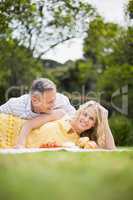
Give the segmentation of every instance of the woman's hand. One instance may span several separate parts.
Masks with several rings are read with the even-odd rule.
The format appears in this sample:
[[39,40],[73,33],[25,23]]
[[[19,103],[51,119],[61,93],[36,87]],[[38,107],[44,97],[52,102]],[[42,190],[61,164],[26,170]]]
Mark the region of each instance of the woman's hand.
[[77,145],[81,148],[90,149],[94,149],[98,147],[96,143],[96,142],[89,140],[89,138],[87,137],[81,137],[78,142]]
[[84,147],[87,143],[88,141],[89,143],[89,138],[87,137],[81,137],[81,139],[80,137],[77,143],[77,144],[80,148],[84,148]]
[[98,147],[96,143],[95,142],[90,140],[90,141],[87,142],[84,147],[86,149],[96,149]]

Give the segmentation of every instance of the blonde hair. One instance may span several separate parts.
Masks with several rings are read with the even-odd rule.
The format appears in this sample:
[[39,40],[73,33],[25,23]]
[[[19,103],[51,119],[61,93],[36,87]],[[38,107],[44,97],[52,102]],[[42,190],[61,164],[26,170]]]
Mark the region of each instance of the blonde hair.
[[89,137],[90,134],[91,136],[92,137],[91,140],[92,138],[97,141],[98,146],[102,148],[106,148],[106,136],[109,134],[111,134],[111,131],[108,124],[108,111],[102,106],[97,102],[95,101],[89,101],[80,106],[78,110],[77,111],[76,116],[80,114],[81,111],[86,110],[86,112],[88,108],[92,107],[93,111],[94,110],[96,122],[95,125],[95,127],[90,130],[86,131],[85,132],[85,133],[80,134],[84,136],[87,135]]

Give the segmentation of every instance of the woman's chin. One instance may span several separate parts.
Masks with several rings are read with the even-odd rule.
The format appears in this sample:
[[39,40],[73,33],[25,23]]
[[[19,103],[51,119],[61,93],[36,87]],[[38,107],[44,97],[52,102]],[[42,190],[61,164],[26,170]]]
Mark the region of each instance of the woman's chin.
[[81,132],[81,133],[85,131],[86,129],[84,127],[80,126],[78,128],[79,132]]

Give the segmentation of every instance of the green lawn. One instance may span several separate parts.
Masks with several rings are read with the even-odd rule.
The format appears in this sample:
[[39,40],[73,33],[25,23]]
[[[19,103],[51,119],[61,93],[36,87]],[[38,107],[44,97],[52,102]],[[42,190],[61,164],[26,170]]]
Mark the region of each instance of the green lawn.
[[87,200],[91,199],[98,200],[114,200],[112,199],[121,200],[128,200],[133,199],[133,150],[128,152],[93,152],[81,153],[59,152],[47,152],[27,154],[5,155],[0,154],[0,200],[27,200],[25,199],[34,200],[40,199],[57,200],[64,200],[68,199]]

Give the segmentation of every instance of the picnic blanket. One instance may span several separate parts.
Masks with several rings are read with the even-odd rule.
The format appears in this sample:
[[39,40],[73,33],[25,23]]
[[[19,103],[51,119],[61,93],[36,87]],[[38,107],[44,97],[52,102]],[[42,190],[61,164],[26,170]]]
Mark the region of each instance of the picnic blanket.
[[53,151],[51,152],[61,151],[76,152],[119,152],[128,151],[132,151],[131,149],[125,148],[118,148],[114,150],[100,149],[83,149],[76,146],[75,147],[71,147],[67,148],[69,147],[52,148],[29,148],[13,149],[14,148],[10,149],[12,148],[8,149],[0,149],[0,154],[15,154],[30,153],[45,152],[49,152]]

